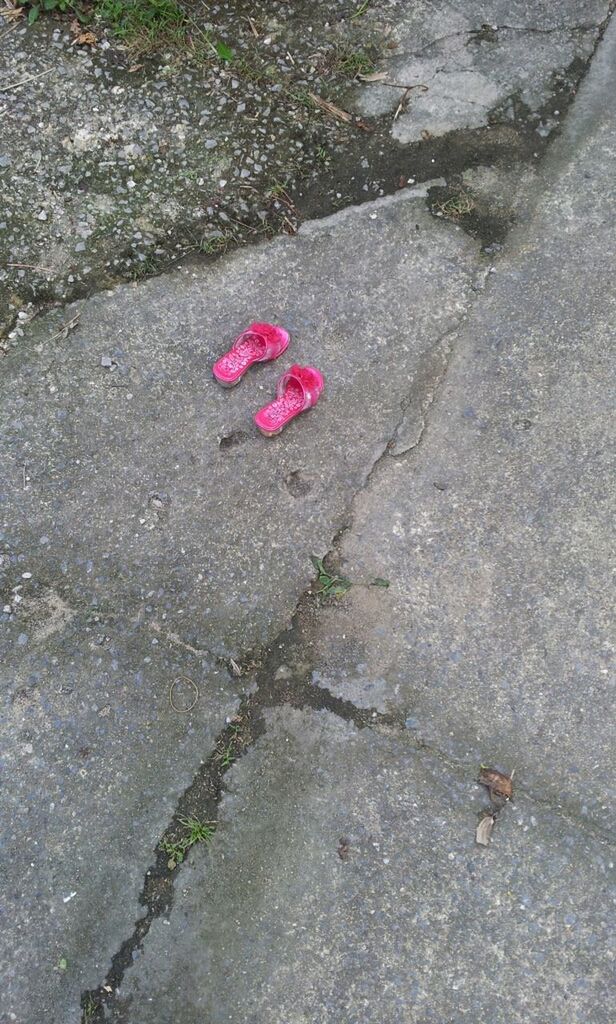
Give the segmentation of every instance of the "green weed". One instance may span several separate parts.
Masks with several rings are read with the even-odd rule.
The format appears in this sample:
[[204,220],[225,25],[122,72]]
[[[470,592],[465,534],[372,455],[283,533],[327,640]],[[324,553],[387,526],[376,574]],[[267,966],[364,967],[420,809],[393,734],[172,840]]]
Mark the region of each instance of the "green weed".
[[311,559],[312,563],[317,571],[320,588],[316,594],[328,597],[335,597],[340,596],[347,592],[352,585],[348,579],[331,573],[324,567],[323,560],[312,554]]
[[347,78],[356,78],[360,75],[367,75],[372,73],[375,69],[376,65],[372,56],[365,50],[361,49],[355,50],[344,50],[337,55],[334,66],[334,71],[340,75]]
[[82,1024],[91,1024],[97,1011],[97,1004],[89,993],[83,1003]]
[[372,0],[364,0],[351,16],[351,21],[356,20],[364,15],[368,10],[371,4]]
[[432,210],[440,213],[444,216],[454,220],[457,220],[472,212],[475,207],[472,197],[465,193],[461,193],[446,200],[435,203]]
[[216,822],[202,822],[197,818],[192,816],[179,818],[178,822],[184,832],[176,839],[163,838],[159,844],[161,849],[169,857],[168,866],[171,871],[183,861],[189,849],[196,844],[201,842],[210,844],[216,829]]
[[190,25],[184,10],[175,0],[97,0],[95,7],[96,14],[109,25],[114,34],[128,44],[135,53],[145,53],[168,46],[177,47],[186,45]]
[[76,13],[75,5],[69,0],[37,0],[37,2],[31,2],[31,0],[18,0],[19,7],[28,7],[28,24],[34,23],[38,18],[42,12],[50,12],[57,11],[61,13],[65,13],[70,11]]

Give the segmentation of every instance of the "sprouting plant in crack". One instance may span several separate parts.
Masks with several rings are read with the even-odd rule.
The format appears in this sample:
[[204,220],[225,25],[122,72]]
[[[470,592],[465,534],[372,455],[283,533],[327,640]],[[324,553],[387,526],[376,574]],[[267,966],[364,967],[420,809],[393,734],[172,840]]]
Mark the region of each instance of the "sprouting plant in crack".
[[340,596],[347,592],[352,585],[350,580],[344,577],[329,572],[324,565],[323,560],[312,554],[311,559],[312,563],[317,571],[317,576],[320,587],[316,594],[326,597],[335,597]]
[[160,842],[160,848],[169,857],[168,866],[171,871],[183,861],[189,849],[198,843],[210,843],[216,829],[216,822],[209,821],[203,822],[194,816],[178,818],[178,823],[183,831],[176,838],[164,837]]
[[233,764],[242,745],[241,734],[241,724],[237,723],[232,723],[229,727],[230,738],[228,742],[220,744],[216,756],[220,769],[225,770]]
[[98,1007],[92,996],[88,993],[82,1006],[83,1013],[82,1014],[82,1024],[92,1024],[96,1012]]
[[444,216],[454,220],[458,220],[472,212],[475,207],[472,197],[464,193],[459,193],[458,195],[452,196],[445,200],[437,202],[433,208],[434,211],[439,213]]
[[221,752],[219,761],[221,768],[226,769],[235,761],[235,751],[233,743],[229,743]]

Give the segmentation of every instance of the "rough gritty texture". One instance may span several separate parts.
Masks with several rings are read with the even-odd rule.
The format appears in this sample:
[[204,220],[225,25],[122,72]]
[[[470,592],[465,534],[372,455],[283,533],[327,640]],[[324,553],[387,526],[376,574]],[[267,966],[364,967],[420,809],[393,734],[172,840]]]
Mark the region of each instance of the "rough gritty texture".
[[[140,910],[136,897],[166,823],[244,687],[229,659],[250,663],[255,644],[274,643],[268,661],[282,697],[309,676],[357,703],[395,709],[396,730],[358,732],[330,716],[273,712],[264,737],[233,770],[210,860],[199,849],[174,876],[177,909],[155,923],[112,1003],[116,1024],[220,1021],[343,1024],[487,1020],[502,1024],[609,1024],[611,916],[612,752],[608,744],[611,635],[605,566],[611,553],[608,360],[614,315],[614,119],[605,98],[614,94],[616,34],[610,28],[550,165],[535,219],[516,235],[485,296],[469,304],[488,264],[459,229],[428,217],[421,200],[409,198],[348,211],[289,240],[238,255],[207,271],[188,271],[89,300],[72,332],[61,331],[78,307],[58,311],[28,327],[4,366],[2,502],[2,818],[9,823],[2,840],[2,1022],[76,1022],[80,992],[100,985]],[[213,355],[258,311],[291,327],[295,359],[318,362],[328,381],[323,402],[279,440],[267,444],[252,432],[251,412],[271,392],[281,367],[260,367],[234,393],[219,392],[208,376]],[[296,602],[313,573],[307,555],[324,553],[342,526],[335,553],[356,586],[333,611],[303,602],[279,667],[274,662]],[[516,769],[514,805],[504,808],[488,851],[475,850],[472,834],[486,795],[474,786],[479,761]],[[182,673],[198,681],[200,697],[191,715],[179,715],[169,705],[169,684]],[[366,587],[375,576],[390,578],[390,590]]]
[[[534,1],[510,12],[518,28],[482,37],[481,24],[502,19],[503,4],[482,4],[462,12],[449,6],[374,0],[358,18],[356,0],[295,0],[224,0],[216,5],[186,6],[190,21],[183,43],[160,39],[158,51],[142,55],[139,36],[128,49],[106,26],[95,20],[96,48],[76,44],[70,15],[43,17],[33,26],[0,18],[0,178],[3,200],[0,212],[0,352],[18,342],[24,325],[44,302],[76,298],[121,279],[138,279],[167,269],[180,258],[206,259],[244,242],[294,228],[298,221],[394,191],[408,178],[423,180],[444,173],[453,178],[465,166],[500,164],[512,171],[520,157],[532,162],[559,122],[598,36],[608,4],[569,1],[550,13],[546,4]],[[377,63],[389,70],[393,80],[427,78],[431,87],[426,95],[411,92],[409,109],[392,122],[402,93],[375,83],[361,85],[355,75]],[[371,117],[367,132],[315,107],[310,92],[344,107],[361,101]],[[435,144],[443,133],[488,123],[497,129],[480,139],[458,132],[444,151]],[[396,138],[406,142],[426,138],[426,143],[400,149],[390,136],[392,124]],[[220,42],[234,51],[230,62],[219,59],[215,48]],[[563,87],[564,93],[545,115],[538,113]]]
[[[347,2],[310,3],[310,20],[300,3],[289,18],[287,4],[234,2],[187,8],[192,21],[185,44],[159,43],[163,50],[145,55],[123,45],[104,24],[93,23],[99,44],[94,48],[76,45],[69,17],[54,21],[48,16],[32,26],[0,20],[0,112],[3,128],[0,144],[0,181],[4,190],[0,218],[0,328],[8,308],[30,300],[70,297],[118,278],[144,276],[187,254],[213,254],[241,239],[277,229],[286,210],[275,190],[299,175],[326,171],[331,152],[343,144],[349,133],[339,122],[326,119],[306,102],[307,89],[329,96],[348,75],[339,65],[341,55],[361,44],[362,28],[342,18]],[[232,62],[218,60],[215,46],[220,43],[233,48]]]
[[[174,912],[154,925],[145,958],[128,973],[118,1011],[106,1019],[143,1024],[221,1022],[244,1024],[395,1024],[488,1021],[492,1024],[549,1021],[577,1024],[610,1024],[610,989],[614,979],[609,931],[614,911],[611,849],[524,797],[502,812],[489,850],[474,845],[474,829],[486,798],[471,776],[451,774],[438,757],[418,751],[409,739],[363,733],[326,715],[286,711],[271,716],[266,737],[232,773],[222,807],[221,831],[211,856],[194,853]],[[341,839],[349,845],[346,861],[337,854]]]
[[[442,2],[400,5],[401,18],[393,31],[397,48],[383,66],[389,75],[389,81],[407,86],[428,86],[426,91],[414,88],[406,108],[392,125],[394,137],[404,143],[421,139],[423,134],[440,135],[450,131],[488,124],[491,112],[500,106],[509,107],[509,116],[515,117],[514,98],[532,110],[539,110],[553,89],[555,73],[562,72],[577,59],[586,59],[595,45],[601,25],[607,17],[610,4],[593,0],[575,0],[564,5],[550,2],[504,2],[500,0],[456,5]],[[396,109],[404,92],[376,84],[364,88],[358,107],[365,113],[373,115]]]
[[613,87],[604,56],[584,90],[570,130],[552,156],[547,193],[531,226],[516,236],[511,257],[500,266],[466,330],[450,340],[452,357],[444,385],[420,417],[412,405],[410,426],[403,423],[393,452],[409,452],[386,462],[356,506],[354,522],[342,545],[343,570],[351,579],[390,578],[388,592],[357,588],[339,608],[327,612],[315,667],[322,683],[348,699],[406,711],[421,738],[470,761],[495,759],[522,772],[535,793],[558,802],[605,828],[613,828],[613,606],[612,587],[614,494],[613,421],[613,326],[616,308],[613,274],[616,215],[612,166],[616,151],[616,135],[610,111],[600,118],[598,97]]
[[[5,876],[12,880],[5,912],[14,925],[4,932],[13,960],[5,997],[15,1012],[43,1013],[78,1000],[80,989],[95,984],[118,939],[137,915],[133,896],[171,809],[233,707],[237,683],[219,661],[271,641],[288,620],[313,571],[308,555],[326,551],[353,498],[395,429],[410,381],[466,309],[481,259],[477,247],[459,230],[432,221],[420,201],[400,197],[307,227],[299,237],[238,254],[199,273],[187,271],[94,298],[81,308],[80,325],[65,338],[55,336],[77,307],[34,322],[19,348],[4,361],[2,510],[4,770],[20,779],[4,793],[4,812],[13,822],[4,850]],[[278,440],[266,442],[256,433],[251,416],[270,396],[285,365],[259,366],[231,393],[216,386],[209,370],[217,354],[257,312],[290,328],[293,360],[318,363],[328,383],[322,403]],[[168,687],[181,672],[196,680],[202,695],[193,716],[177,716],[168,705]],[[73,966],[65,978],[52,970],[63,955]],[[18,852],[27,849],[32,867],[26,871]]]

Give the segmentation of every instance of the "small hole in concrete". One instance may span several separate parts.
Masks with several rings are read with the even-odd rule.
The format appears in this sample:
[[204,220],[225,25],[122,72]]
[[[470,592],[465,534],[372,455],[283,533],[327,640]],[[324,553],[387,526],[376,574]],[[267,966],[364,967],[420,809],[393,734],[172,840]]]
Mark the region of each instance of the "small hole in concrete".
[[219,439],[219,448],[222,450],[226,450],[239,445],[248,439],[249,436],[247,432],[242,430],[236,430]]
[[303,476],[300,470],[296,470],[289,473],[285,478],[285,485],[290,494],[294,497],[301,497],[307,495],[312,489],[313,485],[311,481]]

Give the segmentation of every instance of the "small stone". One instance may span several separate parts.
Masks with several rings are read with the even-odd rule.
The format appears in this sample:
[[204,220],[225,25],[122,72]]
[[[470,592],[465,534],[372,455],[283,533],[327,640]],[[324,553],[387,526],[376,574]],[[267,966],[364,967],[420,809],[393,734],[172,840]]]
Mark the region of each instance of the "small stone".
[[45,210],[41,210],[37,215],[37,219],[40,221],[46,221],[48,218],[47,212]]
[[102,356],[100,362],[101,367],[110,368],[113,366],[114,362],[109,356]]

